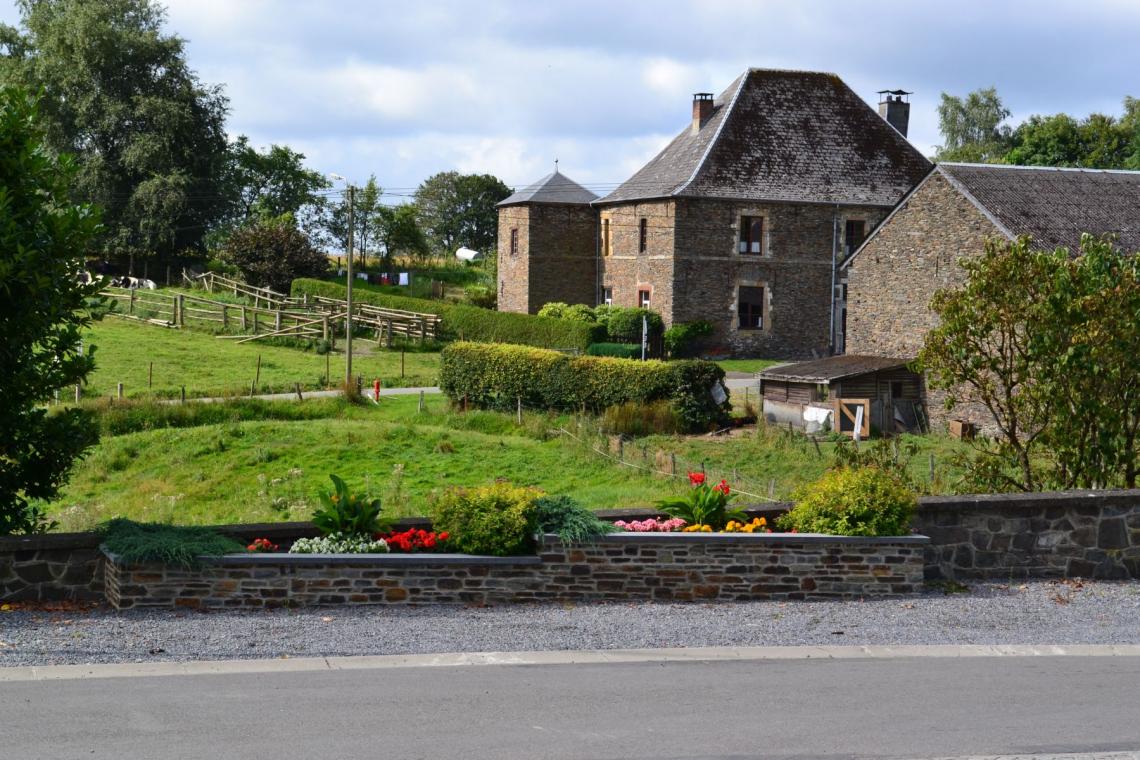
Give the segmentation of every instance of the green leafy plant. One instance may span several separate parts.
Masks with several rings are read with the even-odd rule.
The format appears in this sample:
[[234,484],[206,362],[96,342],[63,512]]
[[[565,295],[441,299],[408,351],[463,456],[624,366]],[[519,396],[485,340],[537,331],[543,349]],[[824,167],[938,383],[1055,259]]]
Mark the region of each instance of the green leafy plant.
[[321,505],[314,513],[312,520],[315,526],[325,535],[341,534],[346,535],[370,535],[381,530],[381,500],[362,497],[351,492],[343,480],[335,475],[329,475],[335,486],[334,492],[324,492],[320,494]]
[[801,532],[856,536],[896,536],[909,534],[911,521],[917,509],[917,496],[899,478],[878,467],[868,467],[831,469],[819,479],[799,490],[794,508],[777,520],[780,529]]
[[489,486],[461,489],[450,489],[441,496],[434,508],[432,522],[434,530],[448,533],[452,546],[459,552],[479,555],[508,556],[527,553],[533,550],[534,504],[541,492],[532,488],[514,486],[506,482],[498,482]]
[[550,533],[558,535],[563,544],[584,543],[596,540],[600,536],[620,530],[614,524],[600,520],[591,511],[569,496],[542,496],[534,501],[533,518],[536,531],[540,533]]
[[743,511],[729,508],[728,504],[735,497],[726,481],[722,480],[717,484],[710,486],[704,473],[700,472],[689,472],[690,490],[685,498],[658,501],[658,507],[671,517],[683,519],[689,526],[708,526],[714,531],[721,531],[730,521],[747,522],[747,517]]
[[151,563],[188,568],[198,567],[201,557],[245,552],[245,547],[235,539],[221,534],[211,528],[135,522],[124,518],[116,518],[100,526],[105,550],[117,556],[126,564],[147,564]]
[[592,344],[589,346],[586,353],[591,356],[600,356],[631,359],[640,359],[642,349],[640,344],[601,342]]
[[692,356],[697,352],[701,339],[713,334],[713,325],[707,321],[700,320],[688,323],[678,323],[665,330],[663,337],[665,348],[670,357],[678,358]]

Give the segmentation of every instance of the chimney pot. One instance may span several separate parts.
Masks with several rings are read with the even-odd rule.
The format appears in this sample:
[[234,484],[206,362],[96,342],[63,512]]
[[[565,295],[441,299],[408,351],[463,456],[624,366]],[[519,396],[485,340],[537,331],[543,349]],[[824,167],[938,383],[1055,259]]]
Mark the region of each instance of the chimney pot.
[[879,114],[899,132],[906,138],[908,129],[910,105],[905,98],[912,93],[901,90],[884,90],[877,93],[880,95]]
[[693,102],[692,133],[696,134],[711,116],[713,111],[713,93],[695,93],[693,96]]

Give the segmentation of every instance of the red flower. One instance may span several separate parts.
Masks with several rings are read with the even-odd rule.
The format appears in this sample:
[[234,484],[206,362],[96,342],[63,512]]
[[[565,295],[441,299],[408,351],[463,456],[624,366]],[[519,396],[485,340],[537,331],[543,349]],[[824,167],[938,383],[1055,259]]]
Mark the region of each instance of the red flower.
[[691,486],[699,486],[704,484],[706,479],[705,473],[701,472],[690,472],[688,476]]
[[714,490],[716,490],[727,496],[730,492],[730,488],[726,481],[727,480],[722,479],[718,485],[714,486]]

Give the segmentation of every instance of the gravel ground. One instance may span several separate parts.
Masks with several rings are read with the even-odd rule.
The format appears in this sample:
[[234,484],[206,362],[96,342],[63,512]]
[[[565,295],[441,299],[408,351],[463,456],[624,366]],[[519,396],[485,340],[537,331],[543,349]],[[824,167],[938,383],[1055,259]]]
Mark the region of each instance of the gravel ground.
[[203,612],[21,609],[0,612],[0,666],[305,656],[668,647],[823,644],[1009,644],[1140,643],[1140,583],[1038,581],[1022,585],[976,584],[966,593],[945,594],[937,589],[911,599],[856,602],[767,602],[720,604],[605,604],[495,607],[324,608],[297,610]]

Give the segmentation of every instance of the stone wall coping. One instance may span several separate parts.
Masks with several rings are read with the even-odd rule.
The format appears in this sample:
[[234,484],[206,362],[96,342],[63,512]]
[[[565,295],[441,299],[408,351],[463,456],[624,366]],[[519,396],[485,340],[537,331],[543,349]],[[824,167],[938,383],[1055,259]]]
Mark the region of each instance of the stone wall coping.
[[[826,534],[800,533],[748,533],[680,532],[618,532],[599,537],[596,541],[600,543],[635,543],[654,542],[675,543],[698,542],[728,543],[795,544],[881,545],[896,545],[900,544],[921,545],[929,544],[930,539],[924,535],[912,534],[904,536],[873,537],[865,536],[841,536]],[[557,535],[548,535],[543,538],[547,541],[558,541]]]
[[1039,509],[1045,507],[1102,506],[1127,507],[1140,504],[1140,489],[1098,490],[1082,490],[1028,493],[929,496],[919,499],[920,511],[961,510],[984,508]]
[[[366,554],[311,554],[277,553],[247,553],[216,556],[203,556],[198,558],[203,565],[228,566],[328,566],[332,565],[351,566],[457,565],[468,566],[537,565],[543,562],[537,555],[526,555],[502,557],[447,553],[388,553]],[[124,565],[122,558],[102,548],[103,553],[117,565]]]

